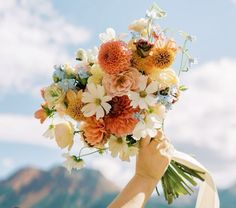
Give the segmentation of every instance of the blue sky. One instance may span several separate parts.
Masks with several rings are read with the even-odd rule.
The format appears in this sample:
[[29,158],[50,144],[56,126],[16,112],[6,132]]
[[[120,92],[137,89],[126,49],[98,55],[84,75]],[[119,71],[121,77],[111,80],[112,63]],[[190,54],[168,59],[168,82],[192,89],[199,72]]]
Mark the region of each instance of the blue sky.
[[[48,141],[41,136],[47,126],[42,126],[31,116],[42,101],[39,95],[39,88],[49,84],[53,64],[69,62],[73,59],[75,50],[80,47],[89,48],[99,44],[98,35],[108,27],[113,27],[118,33],[127,31],[128,24],[134,20],[143,17],[147,8],[151,5],[152,0],[92,0],[88,1],[82,0],[56,0],[48,1],[44,0],[32,1],[10,0],[0,4],[0,53],[1,57],[0,64],[0,116],[0,168],[4,170],[0,178],[17,168],[28,164],[43,167],[47,167],[61,161],[61,151],[57,149],[53,141]],[[189,73],[185,76],[183,81],[191,89],[183,95],[181,100],[168,117],[166,129],[168,135],[179,149],[196,155],[213,173],[219,185],[223,187],[231,185],[236,179],[233,174],[229,174],[229,170],[236,174],[236,169],[231,167],[236,167],[236,154],[233,147],[236,146],[236,123],[235,96],[236,59],[235,42],[236,32],[236,0],[210,0],[206,1],[182,0],[174,1],[160,0],[156,2],[169,13],[167,18],[160,22],[160,26],[173,28],[176,32],[180,29],[197,36],[197,40],[190,49],[193,55],[198,58],[199,64]],[[109,157],[95,161],[89,160],[89,166],[100,169],[110,180],[123,172],[122,166],[126,168],[124,176],[118,183],[124,184],[131,175],[133,163],[123,165],[118,160],[114,161]],[[112,167],[114,171],[109,173],[106,172],[107,166]],[[221,162],[218,169],[218,164],[214,159]],[[181,45],[181,38],[176,39]],[[46,157],[51,159],[46,161]]]

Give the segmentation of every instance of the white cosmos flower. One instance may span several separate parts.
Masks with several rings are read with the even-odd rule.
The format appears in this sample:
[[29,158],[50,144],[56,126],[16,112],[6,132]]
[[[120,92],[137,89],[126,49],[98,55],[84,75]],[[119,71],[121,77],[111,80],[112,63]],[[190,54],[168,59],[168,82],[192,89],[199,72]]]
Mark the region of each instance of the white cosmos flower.
[[99,36],[100,40],[104,43],[109,41],[117,39],[116,38],[116,33],[114,29],[112,28],[107,28],[105,33],[101,33]]
[[129,147],[126,140],[126,137],[116,137],[113,135],[111,135],[108,142],[109,150],[111,153],[112,157],[117,157],[119,154],[119,158],[123,161],[130,161],[130,157],[133,156],[137,155],[138,151],[138,148],[133,146],[131,146]]
[[153,81],[147,85],[148,77],[143,75],[140,77],[139,86],[139,90],[138,92],[130,91],[129,93],[129,97],[131,101],[131,104],[134,108],[138,106],[141,108],[139,109],[148,109],[148,106],[154,106],[157,102],[153,93],[157,92],[158,88],[158,83],[155,81]]
[[48,128],[43,134],[43,136],[47,138],[52,139],[55,137],[55,127],[52,123],[51,126],[50,124]]
[[88,83],[87,86],[88,91],[83,93],[82,97],[82,101],[83,103],[87,103],[81,110],[83,113],[85,117],[90,117],[94,115],[96,115],[96,119],[98,119],[102,117],[104,117],[105,114],[108,114],[111,108],[111,105],[106,102],[110,101],[112,98],[109,96],[105,95],[105,91],[104,87],[100,85],[96,85],[93,83]]
[[135,140],[139,140],[148,136],[151,137],[155,137],[157,133],[157,129],[161,128],[162,126],[162,120],[159,116],[154,113],[151,113],[146,116],[144,120],[140,120],[136,125],[133,131],[133,137]]
[[71,173],[72,169],[78,169],[76,170],[83,168],[84,166],[84,161],[82,159],[78,159],[76,156],[72,156],[68,153],[64,153],[63,156],[63,157],[67,158],[66,159],[63,164],[66,169]]

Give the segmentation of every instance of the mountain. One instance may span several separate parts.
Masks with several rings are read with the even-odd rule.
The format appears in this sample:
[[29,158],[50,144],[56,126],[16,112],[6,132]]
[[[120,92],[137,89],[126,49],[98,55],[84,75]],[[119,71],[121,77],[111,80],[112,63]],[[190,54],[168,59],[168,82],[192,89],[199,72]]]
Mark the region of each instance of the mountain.
[[94,203],[102,198],[105,200],[108,196],[109,200],[120,190],[115,185],[102,176],[101,172],[94,170],[86,169],[76,172],[74,172],[70,175],[64,167],[55,167],[48,171],[44,171],[34,168],[25,168],[20,170],[5,180],[0,183],[0,208],[11,208],[15,206],[26,208],[71,208],[80,207],[87,208],[94,207]]
[[[55,167],[47,171],[42,170],[30,167],[26,167],[16,172],[4,180],[0,181],[0,208],[13,208],[17,207],[26,208],[105,208],[114,198],[118,194],[119,190],[113,183],[105,178],[99,171],[92,169],[83,169],[79,171],[75,171],[70,174],[63,167]],[[183,197],[175,202],[174,205],[167,205],[163,198],[164,197],[152,197],[144,208],[152,208],[156,207],[161,208],[194,208],[196,197],[196,195],[189,197]],[[226,190],[221,190],[219,191],[221,202],[221,208],[236,208],[236,185],[231,188]]]

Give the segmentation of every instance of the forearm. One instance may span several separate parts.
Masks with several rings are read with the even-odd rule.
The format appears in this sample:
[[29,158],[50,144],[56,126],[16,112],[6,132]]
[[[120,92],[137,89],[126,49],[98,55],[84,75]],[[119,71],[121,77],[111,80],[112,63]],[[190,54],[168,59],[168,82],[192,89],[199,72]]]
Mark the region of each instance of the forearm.
[[159,180],[154,179],[147,177],[149,178],[139,175],[135,175],[126,186],[124,189],[108,207],[109,208],[142,208],[151,195],[158,181]]

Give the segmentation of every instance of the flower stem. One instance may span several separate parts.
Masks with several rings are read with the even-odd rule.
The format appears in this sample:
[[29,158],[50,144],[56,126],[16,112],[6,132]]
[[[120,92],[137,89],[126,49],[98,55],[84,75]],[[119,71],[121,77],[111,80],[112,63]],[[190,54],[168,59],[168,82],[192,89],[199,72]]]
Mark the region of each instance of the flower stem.
[[182,53],[181,58],[180,66],[178,74],[178,76],[179,78],[182,70],[184,58],[186,45],[187,45],[187,39],[185,39],[182,49]]

